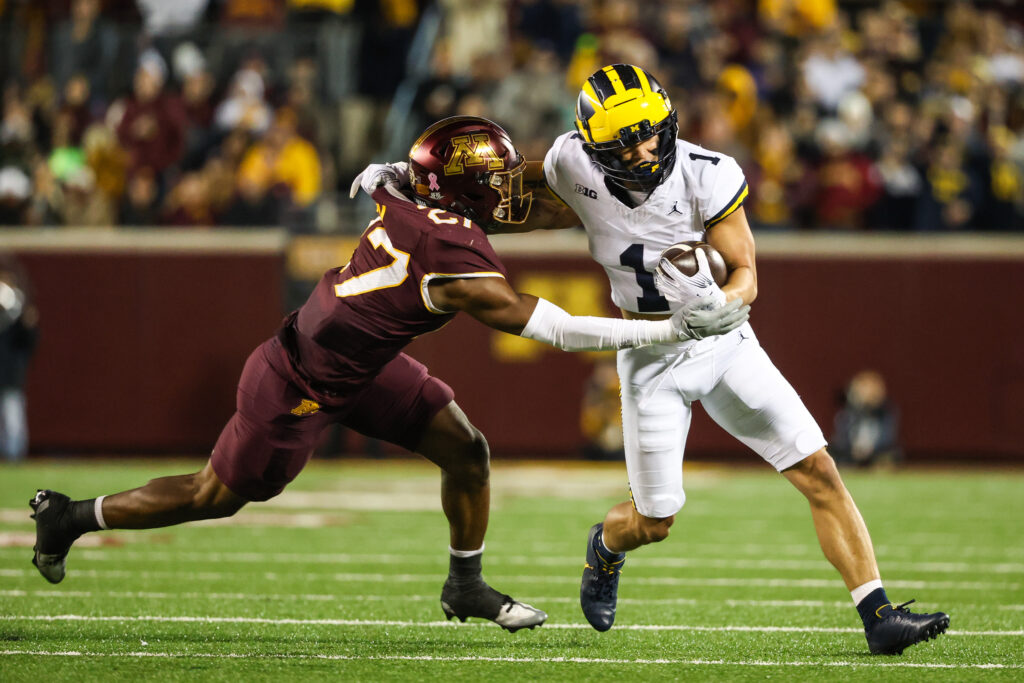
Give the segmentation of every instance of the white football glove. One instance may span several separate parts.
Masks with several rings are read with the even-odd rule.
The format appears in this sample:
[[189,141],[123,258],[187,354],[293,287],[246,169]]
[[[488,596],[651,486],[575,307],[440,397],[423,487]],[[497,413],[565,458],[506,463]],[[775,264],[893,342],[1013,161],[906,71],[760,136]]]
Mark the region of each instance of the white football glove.
[[698,265],[697,272],[692,276],[685,275],[668,259],[662,258],[656,268],[654,275],[655,286],[666,298],[689,309],[708,303],[713,303],[718,306],[724,305],[726,297],[713,278],[706,254],[701,249],[695,249],[695,255]]
[[695,340],[703,339],[711,336],[727,334],[745,323],[749,319],[750,306],[743,303],[742,299],[738,298],[722,305],[716,305],[709,302],[693,307],[682,308],[672,315],[671,321],[680,341]]
[[355,198],[361,188],[370,196],[379,187],[387,185],[399,188],[408,174],[408,163],[404,161],[388,164],[370,164],[362,172],[356,176],[351,185],[349,194],[350,198]]

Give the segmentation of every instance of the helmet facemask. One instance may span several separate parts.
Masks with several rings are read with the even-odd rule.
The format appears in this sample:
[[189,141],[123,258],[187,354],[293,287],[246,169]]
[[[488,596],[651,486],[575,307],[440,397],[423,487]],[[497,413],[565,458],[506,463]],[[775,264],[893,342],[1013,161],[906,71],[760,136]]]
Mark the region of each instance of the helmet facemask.
[[[674,109],[669,115],[653,126],[646,119],[631,127],[621,129],[616,139],[601,143],[583,143],[584,149],[595,163],[599,166],[611,183],[625,190],[636,191],[653,192],[670,172],[674,166],[678,131],[677,113]],[[620,157],[620,151],[649,139],[655,135],[659,136],[657,161],[646,161],[629,168]]]
[[520,156],[516,165],[509,170],[491,173],[488,182],[490,188],[498,192],[500,200],[492,213],[493,220],[500,223],[521,224],[527,219],[532,203],[532,192],[523,193],[523,175],[526,165],[525,159]]

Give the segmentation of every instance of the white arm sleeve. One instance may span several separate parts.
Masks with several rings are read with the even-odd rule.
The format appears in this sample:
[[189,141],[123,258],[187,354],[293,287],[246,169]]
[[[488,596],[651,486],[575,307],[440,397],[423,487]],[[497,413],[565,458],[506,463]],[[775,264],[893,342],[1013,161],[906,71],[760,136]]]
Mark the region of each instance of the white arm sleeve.
[[670,320],[652,321],[573,316],[554,304],[541,298],[520,336],[547,343],[565,351],[610,350],[635,347],[658,343],[672,343],[680,340]]

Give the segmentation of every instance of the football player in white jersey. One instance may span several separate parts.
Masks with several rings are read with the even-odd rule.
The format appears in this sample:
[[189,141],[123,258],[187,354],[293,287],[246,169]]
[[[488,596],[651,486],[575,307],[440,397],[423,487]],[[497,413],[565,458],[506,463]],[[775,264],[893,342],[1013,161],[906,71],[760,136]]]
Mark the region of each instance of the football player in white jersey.
[[[750,305],[757,296],[755,245],[742,205],[749,191],[742,171],[733,158],[678,139],[677,115],[665,91],[651,75],[637,66],[617,64],[598,69],[584,84],[577,100],[576,129],[557,138],[543,161],[528,164],[525,182],[534,188],[533,208],[523,224],[499,223],[502,233],[584,226],[593,258],[605,268],[614,300],[625,318],[663,319],[686,307],[705,317],[726,316],[739,304]],[[727,333],[691,341],[620,350],[616,361],[621,384],[625,455],[632,500],[615,505],[589,533],[580,597],[584,614],[595,630],[607,631],[614,623],[619,575],[628,550],[665,539],[684,501],[682,462],[693,402],[700,401],[713,420],[779,470],[808,499],[821,548],[844,580],[863,621],[871,653],[892,654],[944,632],[950,620],[945,613],[913,614],[903,605],[891,605],[882,585],[868,531],[827,450],[822,432],[790,384],[773,365],[747,323]],[[728,269],[728,280],[720,288],[711,277],[707,259],[698,251],[699,273],[688,278],[659,256],[670,245],[691,240],[706,241],[722,254]],[[402,168],[371,166],[357,180],[366,189],[401,178]]]

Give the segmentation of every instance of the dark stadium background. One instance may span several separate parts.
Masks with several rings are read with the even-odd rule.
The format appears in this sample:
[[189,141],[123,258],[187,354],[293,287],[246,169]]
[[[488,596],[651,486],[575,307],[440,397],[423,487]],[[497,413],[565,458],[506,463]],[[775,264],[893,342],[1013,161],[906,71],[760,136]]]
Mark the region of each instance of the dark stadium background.
[[[752,319],[762,343],[829,434],[838,396],[850,376],[866,367],[880,371],[900,412],[908,463],[1024,459],[1024,347],[1020,344],[1024,259],[1024,10],[1018,2],[767,0],[690,2],[441,0],[194,0],[162,4],[155,0],[0,0],[0,79],[4,89],[0,133],[0,254],[15,257],[25,269],[42,330],[27,385],[32,454],[204,454],[233,409],[234,386],[248,351],[268,336],[324,269],[344,263],[372,210],[364,198],[348,200],[348,183],[367,162],[400,159],[423,126],[453,112],[489,116],[505,126],[528,158],[539,159],[555,136],[570,128],[578,84],[597,67],[617,61],[641,64],[661,78],[680,111],[683,138],[738,157],[752,186],[746,209],[758,240],[760,293]],[[596,356],[563,354],[459,319],[444,331],[417,341],[410,350],[448,383],[499,457],[580,457],[580,402]],[[496,239],[517,286],[581,314],[612,314],[604,276],[585,251],[585,237],[576,231]],[[757,460],[699,413],[691,433],[687,458]],[[378,453],[380,446],[343,434],[324,452]],[[138,73],[164,83],[158,100],[141,104],[133,91]]]

